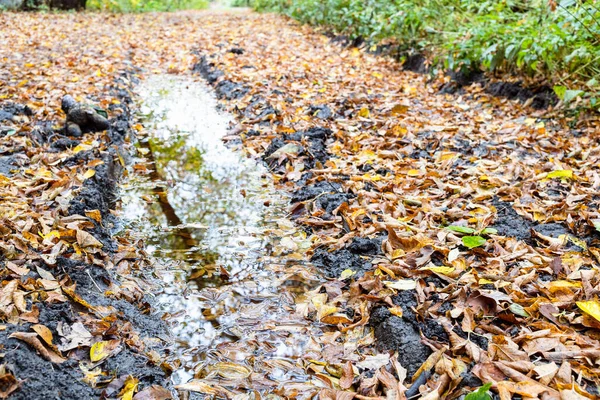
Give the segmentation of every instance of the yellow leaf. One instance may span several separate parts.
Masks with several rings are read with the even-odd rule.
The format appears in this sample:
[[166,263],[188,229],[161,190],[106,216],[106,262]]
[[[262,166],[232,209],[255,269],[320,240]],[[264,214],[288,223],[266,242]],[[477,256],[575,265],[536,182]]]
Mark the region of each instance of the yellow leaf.
[[119,392],[120,399],[125,400],[131,400],[133,399],[133,395],[137,388],[139,383],[138,379],[130,375],[126,379],[124,386],[120,393]]
[[591,316],[597,320],[600,321],[600,303],[596,300],[593,300],[589,301],[580,301],[576,303],[579,308],[587,314]]
[[404,256],[406,253],[403,249],[397,248],[399,249],[394,249],[392,253],[392,259],[396,259]]
[[100,211],[96,209],[95,210],[85,211],[85,215],[90,218],[91,218],[97,222],[99,223],[102,221],[102,217]]
[[548,283],[546,286],[552,294],[553,293],[559,291],[581,288],[581,283],[577,282],[572,282],[564,280],[559,280],[557,281],[553,281]]
[[547,174],[546,178],[549,179],[557,178],[566,179],[573,179],[573,171],[571,170],[557,170],[551,172]]
[[444,275],[450,275],[455,269],[454,267],[442,266],[430,266],[421,268],[419,269],[423,270],[430,270],[430,271]]
[[368,108],[366,107],[364,107],[359,110],[358,115],[359,117],[368,118],[370,116],[370,112]]
[[79,152],[88,150],[92,148],[90,145],[81,143],[82,144],[77,145],[73,150],[73,151],[75,154]]
[[394,106],[391,111],[392,115],[398,115],[403,114],[407,112],[409,108],[407,105],[402,104],[398,104]]
[[410,169],[407,173],[407,175],[412,177],[416,177],[420,175],[420,171],[416,169]]
[[94,176],[95,174],[95,170],[93,169],[89,169],[83,174],[84,179],[88,179]]
[[95,343],[91,346],[90,353],[90,358],[92,362],[97,362],[102,360],[108,357],[115,352],[120,343],[120,340],[111,340],[109,341],[100,341]]
[[388,308],[388,311],[393,315],[398,316],[396,317],[401,317],[403,316],[403,312],[402,308],[398,306],[396,306]]
[[356,272],[350,269],[346,269],[341,273],[340,278],[340,280],[344,280],[354,275]]

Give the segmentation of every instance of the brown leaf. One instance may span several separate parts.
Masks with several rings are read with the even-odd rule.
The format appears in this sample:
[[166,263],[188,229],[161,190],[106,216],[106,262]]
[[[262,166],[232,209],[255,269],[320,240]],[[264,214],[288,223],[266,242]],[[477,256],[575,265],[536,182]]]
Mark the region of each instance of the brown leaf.
[[52,350],[46,348],[38,338],[36,333],[19,332],[15,332],[8,337],[13,338],[21,340],[25,342],[35,349],[43,358],[54,363],[61,363],[67,360]]
[[153,385],[137,393],[133,398],[133,400],[170,400],[173,398],[170,392],[166,389],[157,385]]
[[349,360],[343,365],[342,372],[342,377],[341,377],[339,382],[340,388],[344,390],[349,389],[352,385],[354,377],[354,374],[352,364]]

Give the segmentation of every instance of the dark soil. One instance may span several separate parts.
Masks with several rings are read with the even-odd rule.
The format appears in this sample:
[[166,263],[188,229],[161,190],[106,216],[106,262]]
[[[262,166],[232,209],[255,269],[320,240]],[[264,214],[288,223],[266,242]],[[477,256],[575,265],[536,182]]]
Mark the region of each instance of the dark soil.
[[12,176],[12,171],[19,168],[19,157],[16,155],[12,155],[10,156],[0,156],[0,175],[4,175],[4,176],[8,177]]
[[301,202],[309,200],[314,198],[320,195],[334,193],[339,193],[341,187],[338,183],[326,181],[320,181],[312,185],[301,186],[297,191],[293,193],[291,199],[291,203]]
[[34,115],[32,111],[28,106],[9,102],[4,104],[0,105],[0,122],[11,121],[17,116],[22,115],[29,116]]
[[[77,360],[71,359],[62,364],[53,364],[40,357],[31,347],[16,339],[7,339],[10,334],[17,331],[27,331],[30,324],[22,326],[7,325],[7,330],[0,332],[0,343],[4,344],[4,361],[12,372],[23,381],[20,389],[12,395],[11,399],[98,399],[103,389],[100,387],[95,389],[82,381],[84,377]],[[107,283],[111,281],[110,275],[104,268],[81,264],[66,258],[58,258],[57,269],[66,272],[77,285],[77,292],[85,300],[95,306],[113,306],[119,311],[119,319],[124,322],[131,322],[133,329],[143,337],[168,337],[167,328],[162,320],[142,314],[139,308],[126,301],[111,299],[104,296],[103,292],[108,289]],[[117,376],[124,374],[136,376],[144,387],[154,384],[167,385],[168,378],[159,366],[149,365],[146,357],[125,346],[120,352],[101,363],[101,369]],[[40,310],[39,323],[49,327],[57,337],[56,329],[59,323],[72,324],[78,311],[69,303],[46,304]],[[85,358],[89,349],[74,349],[75,357]],[[33,277],[37,278],[37,274],[32,272]]]
[[330,278],[338,278],[344,270],[349,269],[355,272],[357,277],[362,276],[364,272],[372,268],[370,261],[371,257],[381,254],[381,246],[385,236],[381,236],[373,238],[355,238],[352,242],[342,249],[330,252],[322,248],[316,250],[311,258],[311,262],[326,276]]
[[[99,399],[102,395],[103,387],[93,388],[83,381],[84,375],[79,365],[81,360],[86,360],[89,355],[89,348],[83,347],[71,351],[67,361],[61,364],[54,364],[44,359],[32,348],[22,341],[8,338],[11,333],[31,331],[29,323],[18,326],[7,324],[5,330],[0,331],[0,345],[7,368],[22,382],[20,388],[11,395],[10,399]],[[145,338],[169,338],[167,326],[158,315],[145,314],[151,302],[150,298],[141,298],[132,303],[122,299],[110,298],[105,295],[111,282],[118,284],[115,274],[99,266],[89,265],[60,256],[55,265],[40,264],[42,268],[49,270],[60,280],[67,275],[76,285],[76,293],[93,306],[110,306],[117,310],[114,328],[119,330],[120,336],[139,335],[143,342]],[[70,204],[69,214],[85,215],[85,211],[99,210],[102,218],[102,224],[94,223],[96,227],[90,231],[104,245],[103,250],[109,252],[118,250],[110,229],[116,222],[111,213],[117,202],[117,184],[122,172],[120,164],[114,162],[116,147],[122,143],[128,131],[129,113],[127,109],[124,114],[112,121],[108,136],[112,150],[104,154],[91,151],[80,152],[76,156],[64,161],[65,167],[100,158],[105,162],[97,166],[95,175],[85,181],[84,186]],[[111,376],[132,375],[140,380],[140,389],[155,384],[171,389],[170,380],[160,366],[150,364],[148,358],[123,343],[121,351],[102,362],[99,366]],[[72,302],[59,303],[36,303],[40,310],[39,323],[47,326],[58,339],[57,327],[59,323],[71,324],[76,321],[78,313],[84,311],[79,304]],[[50,141],[49,151],[75,146],[79,142],[55,134],[44,138]],[[0,173],[10,176],[11,170],[19,168],[20,158],[18,153],[8,157],[0,157]],[[28,112],[26,107],[11,105],[8,112],[4,105],[0,117],[7,118],[7,114],[15,115]],[[131,98],[120,96],[122,105],[130,104]],[[26,278],[40,278],[33,268]],[[116,338],[108,331],[103,340]],[[154,350],[147,343],[144,351]],[[122,91],[128,96],[129,91]]]
[[405,70],[423,74],[428,72],[429,69],[427,65],[427,60],[425,56],[419,53],[411,54],[405,56],[404,61],[401,67]]
[[193,67],[193,71],[198,73],[210,84],[214,86],[218,98],[230,100],[242,97],[248,93],[248,88],[247,88],[240,84],[229,80],[219,80],[219,78],[223,76],[223,72],[218,69],[206,56],[202,56],[199,62]]
[[312,105],[314,106],[310,106],[309,111],[310,114],[320,119],[327,119],[332,118],[333,114],[330,108],[326,105]]
[[519,240],[531,239],[531,229],[534,225],[533,222],[526,218],[519,215],[512,206],[513,203],[501,201],[497,198],[494,198],[492,203],[496,209],[496,218],[492,227],[498,230],[498,234],[504,236],[513,237]]
[[536,109],[545,109],[558,103],[558,98],[553,89],[548,86],[528,87],[524,87],[522,82],[495,82],[487,85],[485,88],[487,92],[497,97],[505,97],[512,100],[519,100],[523,102],[532,99],[531,106]]

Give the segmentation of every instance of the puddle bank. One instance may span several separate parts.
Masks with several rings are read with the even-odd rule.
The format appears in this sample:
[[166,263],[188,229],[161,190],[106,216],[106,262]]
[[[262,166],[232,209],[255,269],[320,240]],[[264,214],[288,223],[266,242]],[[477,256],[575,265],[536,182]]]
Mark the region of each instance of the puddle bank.
[[299,361],[314,351],[321,351],[310,339],[321,334],[319,326],[309,325],[305,319],[295,313],[294,292],[303,292],[311,288],[308,271],[302,260],[303,236],[286,217],[288,200],[277,193],[264,167],[225,146],[222,141],[230,125],[230,117],[217,111],[217,103],[209,87],[193,78],[162,76],[149,77],[137,89],[142,119],[147,135],[141,138],[139,151],[147,160],[135,165],[136,172],[123,187],[123,215],[157,262],[155,276],[162,282],[160,293],[156,296],[157,308],[171,326],[173,342],[168,350],[169,362],[177,368],[171,379],[176,386],[189,382],[188,387],[206,393],[205,383],[218,390],[239,391],[256,390],[267,393],[283,393],[291,390],[308,395],[316,389]]

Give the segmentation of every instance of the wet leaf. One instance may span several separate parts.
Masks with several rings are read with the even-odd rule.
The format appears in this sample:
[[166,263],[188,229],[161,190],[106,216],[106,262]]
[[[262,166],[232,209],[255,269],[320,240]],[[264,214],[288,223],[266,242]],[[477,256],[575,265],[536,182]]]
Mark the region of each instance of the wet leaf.
[[597,320],[600,321],[600,302],[596,300],[593,300],[589,301],[580,301],[576,302],[577,305],[582,311],[591,316]]
[[169,400],[173,399],[171,393],[166,389],[157,385],[153,385],[137,393],[133,398],[133,400]]
[[492,385],[492,383],[486,383],[486,384],[482,386],[475,391],[466,395],[465,400],[491,400],[491,396],[488,393]]
[[405,280],[389,281],[383,281],[383,284],[388,287],[393,289],[400,290],[411,290],[416,288],[416,281],[412,280],[406,279]]
[[471,234],[476,232],[476,230],[472,228],[464,226],[452,225],[445,228],[448,229],[452,231],[467,234]]
[[19,332],[15,332],[8,337],[13,338],[21,340],[25,342],[36,350],[41,356],[47,360],[58,364],[62,363],[67,360],[52,350],[45,347],[39,339],[36,333]]
[[463,237],[462,238],[462,242],[464,246],[470,249],[472,249],[481,246],[485,244],[487,240],[484,238],[480,236],[465,236]]
[[220,376],[226,379],[233,379],[231,380],[240,379],[244,379],[250,376],[251,372],[249,368],[242,365],[229,362],[220,362],[216,364],[210,368]]
[[119,394],[119,398],[123,400],[131,400],[133,399],[133,395],[137,389],[139,383],[138,379],[130,375],[131,376],[128,376],[126,380],[123,388]]
[[120,340],[110,340],[108,341],[100,341],[95,343],[91,346],[90,353],[90,358],[92,362],[97,362],[103,360],[108,357],[114,354],[120,350]]

